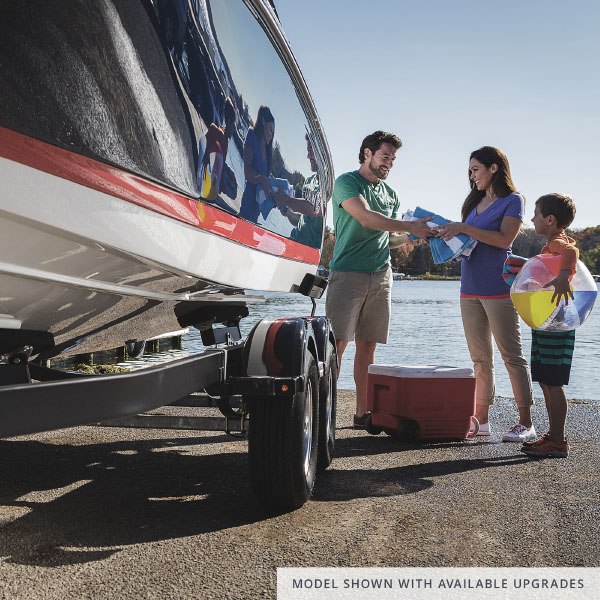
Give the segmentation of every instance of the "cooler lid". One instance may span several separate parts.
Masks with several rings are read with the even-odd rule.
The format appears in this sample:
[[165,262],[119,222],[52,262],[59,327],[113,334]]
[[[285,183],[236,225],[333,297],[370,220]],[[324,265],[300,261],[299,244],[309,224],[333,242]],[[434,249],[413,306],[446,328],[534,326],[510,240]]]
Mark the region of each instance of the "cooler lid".
[[473,368],[460,368],[449,366],[419,365],[395,365],[373,364],[368,367],[368,374],[407,378],[463,378],[474,377]]

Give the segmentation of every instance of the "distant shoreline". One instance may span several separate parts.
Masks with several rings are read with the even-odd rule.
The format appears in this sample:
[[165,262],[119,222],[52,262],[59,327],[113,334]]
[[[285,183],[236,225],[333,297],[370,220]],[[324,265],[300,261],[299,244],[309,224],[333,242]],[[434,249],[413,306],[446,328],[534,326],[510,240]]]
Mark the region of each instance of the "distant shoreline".
[[394,273],[393,276],[394,281],[418,281],[422,280],[427,281],[460,281],[460,276],[450,276],[428,275],[420,275],[414,276],[406,275],[401,277]]

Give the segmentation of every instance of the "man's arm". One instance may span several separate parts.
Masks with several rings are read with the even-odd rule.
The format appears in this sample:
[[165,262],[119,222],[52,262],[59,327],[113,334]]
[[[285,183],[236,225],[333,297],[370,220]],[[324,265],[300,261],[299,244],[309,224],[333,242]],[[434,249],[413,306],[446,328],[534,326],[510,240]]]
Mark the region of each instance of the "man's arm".
[[429,217],[412,221],[404,221],[388,217],[371,209],[365,199],[361,196],[356,196],[344,200],[340,205],[364,227],[370,229],[377,231],[396,232],[403,232],[410,233],[419,238],[426,238],[433,234],[432,230],[425,224],[434,217]]
[[276,192],[274,195],[274,201],[277,208],[282,204],[287,206],[296,213],[309,216],[318,216],[318,212],[315,211],[315,206],[307,200],[300,198],[291,197],[282,192]]

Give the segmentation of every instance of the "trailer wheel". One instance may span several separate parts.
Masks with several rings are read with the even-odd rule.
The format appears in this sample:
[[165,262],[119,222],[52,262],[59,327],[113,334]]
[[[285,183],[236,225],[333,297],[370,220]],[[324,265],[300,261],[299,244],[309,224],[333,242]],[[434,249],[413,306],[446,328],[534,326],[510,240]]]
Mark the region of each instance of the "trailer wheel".
[[310,498],[314,486],[317,464],[319,412],[319,388],[317,363],[308,350],[305,365],[305,391],[290,397],[255,397],[251,399],[249,430],[248,434],[250,477],[253,490],[262,503],[273,508],[291,510],[301,507]]
[[337,355],[333,345],[330,341],[328,344],[328,352],[329,360],[325,367],[324,375],[319,384],[319,436],[317,469],[320,471],[326,469],[332,462],[335,445],[337,401]]

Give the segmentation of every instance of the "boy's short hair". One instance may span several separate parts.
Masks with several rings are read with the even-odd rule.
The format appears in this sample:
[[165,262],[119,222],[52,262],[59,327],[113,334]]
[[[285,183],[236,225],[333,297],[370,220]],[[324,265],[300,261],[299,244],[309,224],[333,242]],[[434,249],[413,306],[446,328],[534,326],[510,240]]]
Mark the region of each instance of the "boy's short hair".
[[558,227],[563,229],[569,226],[573,221],[575,217],[576,211],[575,203],[569,195],[558,193],[552,193],[541,196],[536,202],[537,207],[538,206],[542,216],[546,217],[553,215],[556,219]]
[[365,137],[361,145],[359,153],[359,161],[361,165],[365,160],[364,150],[368,147],[373,154],[385,143],[389,143],[397,150],[402,146],[402,142],[400,138],[394,134],[379,130]]

